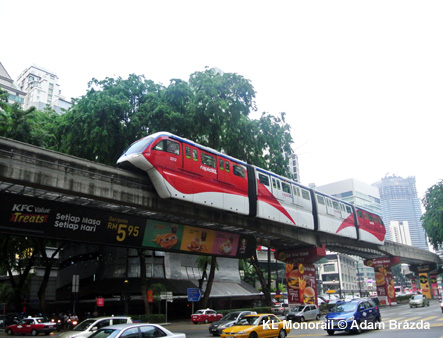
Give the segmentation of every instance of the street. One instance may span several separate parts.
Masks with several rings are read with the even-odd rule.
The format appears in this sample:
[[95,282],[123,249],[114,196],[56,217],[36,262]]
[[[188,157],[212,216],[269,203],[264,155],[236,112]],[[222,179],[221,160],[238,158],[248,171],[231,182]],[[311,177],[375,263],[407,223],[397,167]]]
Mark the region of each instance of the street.
[[[441,311],[439,303],[435,300],[431,300],[429,307],[419,308],[411,308],[406,304],[389,307],[381,307],[382,320],[381,329],[363,331],[361,335],[365,338],[391,338],[395,337],[408,338],[443,338],[443,314]],[[208,338],[213,336],[208,332],[209,324],[194,324],[189,320],[182,320],[164,324],[166,328],[173,332],[182,332],[186,334],[187,338]],[[321,328],[324,321],[324,317],[319,321],[315,321],[303,323],[309,327],[305,328],[292,329],[288,337],[304,337],[327,336],[327,333]],[[348,333],[340,332],[333,336],[342,337],[348,336]],[[50,337],[56,338],[61,334],[57,332],[51,334]],[[0,337],[7,337],[6,332],[0,332]],[[296,325],[301,326],[298,322]]]

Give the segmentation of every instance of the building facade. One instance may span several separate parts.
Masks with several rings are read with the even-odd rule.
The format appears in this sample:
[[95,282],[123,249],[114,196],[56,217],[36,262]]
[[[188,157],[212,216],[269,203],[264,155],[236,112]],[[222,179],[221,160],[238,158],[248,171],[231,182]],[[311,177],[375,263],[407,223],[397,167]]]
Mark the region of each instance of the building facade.
[[24,70],[17,79],[17,83],[19,87],[26,95],[23,106],[24,110],[33,106],[39,110],[43,110],[47,105],[54,109],[57,113],[61,113],[72,105],[61,93],[58,76],[55,73],[38,66],[34,65]]
[[359,288],[357,282],[357,273],[358,261],[356,258],[343,254],[331,252],[327,254],[325,258],[328,262],[316,263],[318,271],[318,276],[321,282],[322,288],[318,293],[323,294],[333,291],[343,299],[345,295],[349,295],[359,293]]
[[[409,229],[409,234],[412,246],[424,249],[429,250],[426,240],[426,235],[421,223],[422,211],[416,188],[415,177],[410,177],[404,178],[395,176],[387,176],[380,181],[373,184],[379,189],[382,212],[382,217],[385,224],[391,225],[391,222],[398,222],[402,224],[402,230],[405,234],[407,231],[406,224]],[[394,240],[395,236],[391,232],[391,227],[387,225],[387,239]]]
[[20,104],[18,105],[23,106],[26,93],[23,91],[19,89],[10,76],[0,61],[0,88],[8,92],[9,96],[8,99],[8,103],[12,104],[15,103]]
[[379,191],[376,187],[357,180],[352,178],[320,186],[316,187],[316,190],[338,198],[347,202],[365,209],[381,216],[382,214]]

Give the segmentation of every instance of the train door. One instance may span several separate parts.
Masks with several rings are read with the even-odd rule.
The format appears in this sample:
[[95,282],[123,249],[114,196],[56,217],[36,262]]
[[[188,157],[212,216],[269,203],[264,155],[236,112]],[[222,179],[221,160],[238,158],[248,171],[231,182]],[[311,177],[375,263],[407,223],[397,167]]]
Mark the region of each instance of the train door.
[[218,177],[219,181],[225,184],[232,185],[232,177],[231,168],[232,166],[229,160],[222,157],[217,156],[218,170]]
[[[267,172],[263,172],[256,169],[257,193],[257,217],[265,219],[275,220],[279,220],[278,207],[278,203],[277,199],[273,196],[272,177]],[[276,187],[278,185],[275,183]]]
[[222,189],[219,183],[218,185],[217,172],[216,157],[214,154],[198,149],[199,159],[193,163],[193,167],[196,173],[200,176],[199,179],[194,181],[194,202],[200,204],[222,209],[223,203]]
[[[167,139],[163,139],[153,146],[152,157],[155,157],[154,163],[156,163],[156,170],[162,175],[157,178],[165,182],[164,188],[168,190],[171,196],[177,196],[177,194],[183,191],[183,183],[182,168],[183,164],[182,155],[181,143],[175,140]],[[157,182],[153,182],[155,186]]]
[[233,189],[229,193],[225,194],[225,204],[230,210],[241,213],[245,214],[249,214],[249,207],[248,184],[248,179],[247,170],[245,166],[240,163],[238,163],[231,161],[232,167],[232,171],[230,172],[230,176]]
[[194,188],[195,182],[197,177],[199,177],[198,170],[199,158],[198,149],[189,144],[185,143],[183,145],[183,169],[184,174],[188,179],[183,183],[185,188],[188,193],[186,197],[187,200],[192,201],[194,200]]
[[293,197],[290,184],[281,180],[280,182],[281,184],[281,192],[280,197],[282,206],[286,209],[290,216],[290,218],[288,218],[285,214],[281,214],[280,219],[281,223],[287,223],[296,225],[298,223],[296,218],[297,214],[297,210],[296,209],[293,201]]

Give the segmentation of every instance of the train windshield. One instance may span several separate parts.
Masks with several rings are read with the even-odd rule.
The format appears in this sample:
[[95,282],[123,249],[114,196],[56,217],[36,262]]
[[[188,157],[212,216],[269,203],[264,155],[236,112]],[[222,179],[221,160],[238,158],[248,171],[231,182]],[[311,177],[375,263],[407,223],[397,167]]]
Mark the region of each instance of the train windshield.
[[137,141],[130,145],[130,147],[124,151],[123,155],[127,155],[141,153],[145,150],[148,145],[153,141],[154,137],[150,136],[148,136]]

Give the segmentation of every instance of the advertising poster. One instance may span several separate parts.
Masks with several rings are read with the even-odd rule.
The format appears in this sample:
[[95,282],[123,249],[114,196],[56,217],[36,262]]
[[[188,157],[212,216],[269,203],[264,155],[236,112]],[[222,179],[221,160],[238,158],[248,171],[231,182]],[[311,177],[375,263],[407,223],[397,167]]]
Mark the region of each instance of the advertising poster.
[[179,224],[159,221],[121,213],[116,213],[98,209],[24,196],[0,193],[0,232],[18,235],[110,245],[138,248],[154,249],[166,251],[191,252],[238,258],[249,258],[254,254],[256,246],[254,237]]
[[433,296],[437,296],[439,295],[438,290],[437,275],[431,275],[429,276],[430,280],[432,293]]
[[415,276],[413,277],[411,277],[412,292],[415,293],[416,293],[418,289],[417,284],[417,280]]
[[290,305],[297,304],[317,304],[317,296],[316,283],[315,266],[312,264],[306,264],[300,263],[294,262],[296,263],[286,263],[286,277],[288,288],[288,301]]
[[275,253],[275,258],[286,263],[286,278],[288,289],[288,302],[290,305],[303,304],[313,304],[317,305],[317,288],[315,268],[314,263],[326,255],[326,250],[324,246],[320,247],[312,247],[304,249],[285,251],[279,251]]
[[426,296],[429,299],[433,298],[431,297],[430,282],[427,273],[420,273],[419,276],[420,283],[420,287],[422,294]]
[[381,304],[386,305],[396,305],[397,303],[395,292],[395,287],[394,280],[391,268],[393,266],[400,263],[399,257],[388,257],[384,258],[380,258],[371,260],[365,260],[364,263],[366,266],[370,266],[374,268],[376,285],[377,295],[379,298]]

